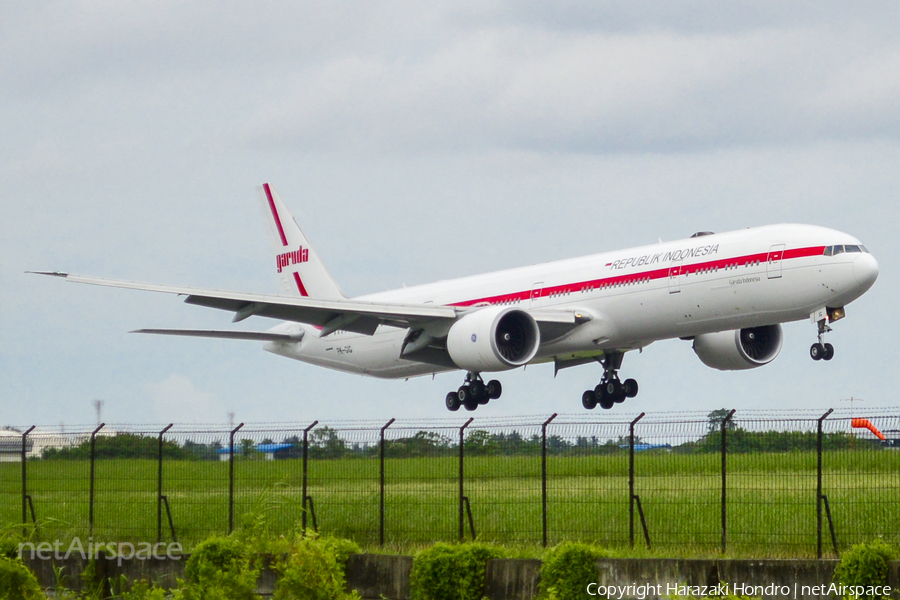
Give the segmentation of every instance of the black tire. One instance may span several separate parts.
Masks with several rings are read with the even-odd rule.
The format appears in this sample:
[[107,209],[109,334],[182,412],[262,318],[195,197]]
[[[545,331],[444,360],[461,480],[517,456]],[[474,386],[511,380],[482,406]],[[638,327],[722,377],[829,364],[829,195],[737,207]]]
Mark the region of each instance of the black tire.
[[594,409],[597,404],[597,397],[596,393],[592,390],[586,390],[582,396],[582,404],[585,409],[590,410]]
[[810,355],[813,360],[818,361],[822,359],[825,353],[825,347],[820,343],[814,343],[810,348]]
[[464,385],[458,389],[457,393],[460,401],[464,405],[471,398],[472,394],[469,387]]
[[626,379],[623,383],[623,387],[624,395],[628,398],[634,398],[638,393],[639,388],[636,380],[632,379]]
[[468,398],[463,404],[463,405],[467,411],[472,411],[476,410],[479,405],[478,401],[474,399]]
[[824,351],[822,359],[826,361],[831,361],[834,356],[834,349],[833,345],[829,343],[824,343]]
[[487,385],[487,393],[490,399],[497,399],[501,396],[502,392],[502,387],[501,383],[497,380],[490,380]]
[[477,401],[479,405],[484,405],[488,404],[491,399],[491,398],[486,392],[479,397],[478,397]]
[[475,399],[480,401],[482,398],[486,397],[486,387],[483,382],[479,380],[475,380],[469,384],[469,388],[472,395]]
[[614,406],[615,402],[613,397],[604,392],[602,395],[598,395],[598,404],[604,409],[609,410]]
[[450,391],[447,395],[445,401],[446,408],[451,411],[458,411],[461,405],[458,393]]
[[617,381],[613,380],[608,380],[604,386],[605,395],[612,397],[616,396],[619,390],[619,386]]

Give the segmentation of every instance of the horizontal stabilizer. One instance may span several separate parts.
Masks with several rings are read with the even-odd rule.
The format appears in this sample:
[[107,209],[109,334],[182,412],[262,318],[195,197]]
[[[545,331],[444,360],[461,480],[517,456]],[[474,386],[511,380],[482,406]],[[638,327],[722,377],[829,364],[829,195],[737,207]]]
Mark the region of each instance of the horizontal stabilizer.
[[206,330],[157,329],[139,329],[129,333],[137,333],[180,336],[217,338],[259,341],[294,343],[299,342],[303,336],[303,332],[294,335],[264,332],[238,331]]

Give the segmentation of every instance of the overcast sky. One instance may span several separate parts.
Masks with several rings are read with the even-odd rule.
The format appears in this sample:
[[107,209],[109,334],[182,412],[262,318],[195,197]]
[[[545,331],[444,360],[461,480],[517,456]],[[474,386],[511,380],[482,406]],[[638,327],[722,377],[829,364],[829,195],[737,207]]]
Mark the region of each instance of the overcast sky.
[[[839,408],[855,396],[865,408],[898,406],[897,317],[900,206],[900,4],[884,2],[436,2],[27,2],[15,0],[0,5],[0,280],[0,426],[93,422],[93,400],[105,400],[104,420],[119,423],[224,422],[229,412],[246,421],[447,416],[443,396],[462,382],[461,372],[405,381],[382,381],[328,371],[264,353],[257,343],[129,335],[139,327],[228,328],[231,314],[184,305],[174,296],[82,286],[23,273],[45,270],[256,292],[280,292],[253,187],[267,180],[275,184],[345,292],[351,295],[690,236],[697,230],[723,231],[777,222],[813,223],[836,228],[860,238],[880,261],[880,279],[828,336],[837,351],[832,363],[814,363],[807,354],[816,332],[809,322],[787,324],[783,353],[767,367],[738,373],[719,373],[703,366],[686,341],[659,342],[626,357],[622,375],[639,379],[641,394],[616,408],[619,412],[770,408]],[[476,415],[581,413],[580,394],[602,375],[597,365],[564,370],[557,379],[548,365],[503,374],[504,396]],[[256,317],[241,324],[264,330],[274,322]]]

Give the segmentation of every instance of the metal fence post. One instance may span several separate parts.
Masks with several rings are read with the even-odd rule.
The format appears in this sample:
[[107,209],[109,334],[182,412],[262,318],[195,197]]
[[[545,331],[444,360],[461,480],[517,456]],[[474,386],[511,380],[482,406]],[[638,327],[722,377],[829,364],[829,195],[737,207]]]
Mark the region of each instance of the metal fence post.
[[822,507],[823,487],[822,483],[823,475],[823,422],[834,410],[830,408],[827,412],[818,419],[817,436],[817,494],[816,498],[817,512],[817,556],[820,560],[823,554],[822,533],[823,520]]
[[171,423],[158,433],[158,458],[157,499],[157,543],[161,542],[162,538],[162,502],[163,496],[162,491],[163,477],[162,473],[163,463],[163,436],[173,425]]
[[27,537],[27,503],[28,499],[27,488],[27,437],[30,432],[34,430],[36,426],[33,425],[23,433],[22,438],[21,454],[22,496],[22,511],[23,537]]
[[96,435],[105,425],[105,423],[101,423],[91,434],[90,443],[90,471],[89,494],[89,536],[93,538],[94,512],[94,500],[95,478],[95,447]]
[[542,545],[546,548],[548,541],[547,512],[547,476],[546,453],[546,435],[547,427],[552,420],[556,418],[557,413],[553,413],[542,425],[542,466],[541,470],[542,488]]
[[635,463],[634,459],[635,435],[634,431],[636,423],[646,415],[643,411],[630,423],[629,432],[629,505],[630,533],[629,537],[631,547],[634,548],[634,515],[635,495],[634,491],[635,481]]
[[303,444],[302,467],[302,525],[303,535],[305,536],[307,525],[308,481],[308,432],[320,422],[316,420],[303,430]]
[[384,546],[385,520],[385,430],[396,420],[392,418],[381,428],[380,435],[380,508],[379,531],[379,541],[380,545]]
[[229,498],[228,502],[229,506],[229,518],[228,531],[229,535],[233,532],[234,510],[234,436],[245,424],[242,422],[230,432],[229,451]]
[[471,417],[460,427],[459,434],[459,508],[458,512],[459,526],[459,539],[461,543],[464,536],[464,500],[465,496],[464,491],[464,431],[471,423],[475,417]]
[[726,436],[727,424],[735,413],[735,409],[732,409],[722,421],[721,426],[721,552],[724,553],[726,549],[726,510],[727,490],[726,485],[727,463],[727,457]]

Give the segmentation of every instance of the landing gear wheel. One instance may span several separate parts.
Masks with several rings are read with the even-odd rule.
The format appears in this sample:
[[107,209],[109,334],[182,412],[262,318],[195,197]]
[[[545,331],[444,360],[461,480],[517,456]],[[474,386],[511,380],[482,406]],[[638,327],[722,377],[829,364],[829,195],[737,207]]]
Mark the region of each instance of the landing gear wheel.
[[609,395],[605,391],[601,394],[598,394],[598,404],[604,409],[609,410],[614,406],[615,402],[614,397]]
[[474,398],[479,400],[486,396],[485,391],[485,385],[482,381],[478,380],[474,380],[469,383],[469,388],[471,393]]
[[465,405],[467,401],[471,399],[472,395],[470,389],[467,385],[463,385],[458,389],[457,394],[461,404]]
[[632,379],[626,379],[623,383],[623,389],[625,397],[630,398],[635,397],[638,393],[638,384],[636,380]]
[[458,411],[461,405],[461,401],[457,392],[449,392],[446,397],[445,403],[448,410],[453,411]]
[[826,351],[825,346],[820,343],[814,343],[810,348],[810,355],[813,360],[818,361],[823,359],[825,355]]
[[620,389],[620,383],[614,380],[608,380],[604,386],[605,394],[611,398],[615,397],[618,393]]
[[829,343],[826,343],[823,345],[824,349],[824,353],[822,359],[826,361],[830,361],[834,356],[834,349],[833,345]]
[[486,386],[486,390],[487,394],[490,399],[497,399],[501,396],[502,392],[502,388],[501,383],[497,380],[490,380]]
[[472,411],[476,410],[479,405],[477,400],[471,398],[467,398],[467,400],[463,402],[463,405],[467,411]]
[[582,396],[582,404],[585,409],[590,410],[594,409],[596,406],[598,401],[596,393],[592,390],[586,390]]
[[484,405],[488,404],[491,399],[489,395],[485,392],[482,395],[477,398],[477,403],[480,405]]

